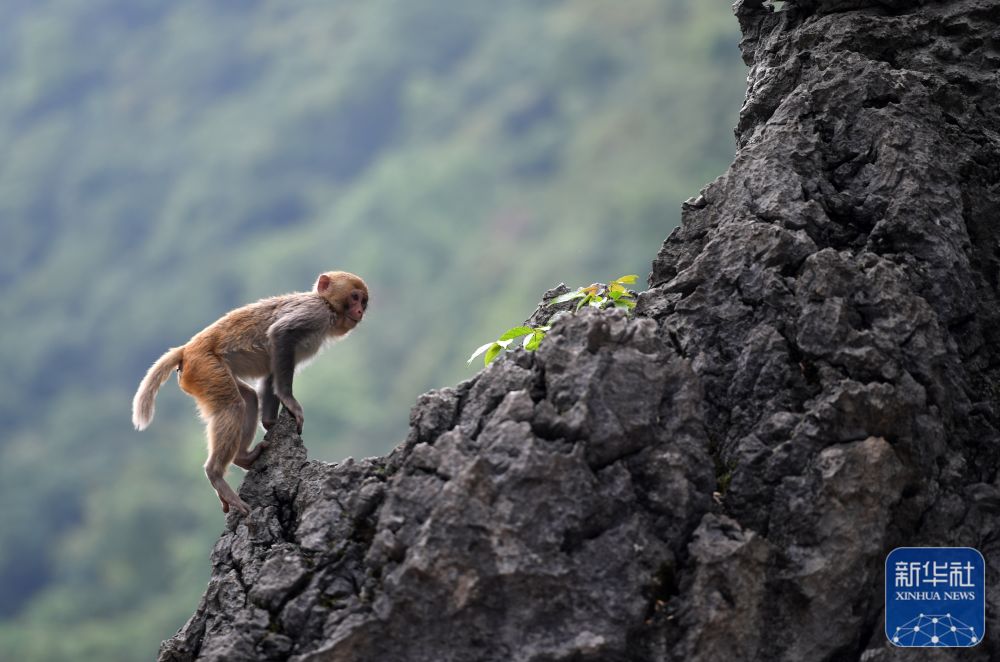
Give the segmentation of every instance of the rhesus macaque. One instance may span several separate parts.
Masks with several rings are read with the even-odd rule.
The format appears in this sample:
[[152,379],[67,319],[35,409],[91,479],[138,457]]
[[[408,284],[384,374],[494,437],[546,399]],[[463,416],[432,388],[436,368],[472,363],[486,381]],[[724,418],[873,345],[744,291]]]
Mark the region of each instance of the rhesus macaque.
[[[230,462],[247,470],[260,454],[264,442],[249,450],[256,431],[258,408],[265,430],[274,426],[280,403],[294,416],[300,434],[304,420],[302,408],[293,395],[292,386],[295,365],[313,356],[330,340],[346,335],[362,320],[368,304],[368,289],[362,279],[351,273],[335,271],[320,274],[312,292],[298,292],[264,299],[232,311],[194,336],[187,344],[169,350],[153,364],[142,381],[133,401],[133,423],[138,430],[146,429],[153,417],[155,395],[176,368],[181,389],[195,398],[201,415],[207,422],[209,455],[204,469],[226,512],[233,508],[246,516],[250,508],[223,479]],[[242,380],[263,378],[258,402],[258,394]]]

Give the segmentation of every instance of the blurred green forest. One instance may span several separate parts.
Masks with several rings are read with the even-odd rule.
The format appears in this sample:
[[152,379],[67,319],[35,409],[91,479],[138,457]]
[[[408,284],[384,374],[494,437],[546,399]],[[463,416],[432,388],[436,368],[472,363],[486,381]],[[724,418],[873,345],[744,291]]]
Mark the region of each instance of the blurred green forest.
[[343,268],[365,276],[373,293],[368,317],[355,335],[330,349],[295,381],[306,413],[305,439],[312,457],[328,461],[383,453],[405,438],[408,410],[419,393],[469,377],[468,352],[529,315],[543,291],[563,280],[573,286],[629,273],[645,274],[661,241],[678,222],[680,203],[724,170],[733,155],[732,128],[743,98],[745,74],[729,4],[692,0],[576,0],[303,2],[106,0],[7,0],[0,5],[0,370],[0,657],[5,660],[147,660],[192,612],[208,578],[210,549],[225,521],[201,468],[205,455],[202,426],[173,379],[161,390],[156,421],[141,435],[130,428],[130,397],[149,363],[234,306],[276,293],[309,288],[320,271]]

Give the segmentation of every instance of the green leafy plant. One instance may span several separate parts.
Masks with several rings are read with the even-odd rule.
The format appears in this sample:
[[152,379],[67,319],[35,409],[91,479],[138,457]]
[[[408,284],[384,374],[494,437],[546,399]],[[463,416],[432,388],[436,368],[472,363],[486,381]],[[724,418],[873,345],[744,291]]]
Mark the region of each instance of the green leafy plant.
[[634,284],[639,277],[633,274],[620,277],[606,284],[596,283],[559,296],[552,300],[549,305],[554,305],[576,299],[580,299],[576,311],[585,306],[598,308],[613,307],[629,310],[635,307],[636,302],[633,296],[625,286],[627,284]]
[[480,346],[470,357],[466,363],[470,363],[478,356],[485,353],[483,365],[487,365],[503,351],[510,348],[511,344],[519,338],[523,338],[521,345],[528,351],[535,351],[551,326],[517,326],[507,330],[495,341]]
[[[624,285],[636,283],[638,276],[633,274],[620,277],[605,284],[596,283],[559,296],[550,301],[548,305],[555,305],[578,299],[577,310],[585,306],[598,308],[611,307],[620,308],[630,311],[636,306],[635,297]],[[488,365],[504,351],[516,348],[515,340],[522,338],[521,345],[527,351],[535,351],[551,327],[547,325],[534,327],[526,325],[509,328],[497,340],[483,344],[473,352],[466,363],[470,363],[479,356],[483,355],[484,365]]]

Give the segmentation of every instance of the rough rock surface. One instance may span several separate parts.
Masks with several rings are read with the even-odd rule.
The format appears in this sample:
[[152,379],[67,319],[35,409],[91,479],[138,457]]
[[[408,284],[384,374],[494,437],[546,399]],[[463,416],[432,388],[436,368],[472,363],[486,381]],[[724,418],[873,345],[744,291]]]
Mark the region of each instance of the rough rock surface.
[[387,457],[331,464],[309,461],[286,416],[270,434],[272,446],[245,479],[240,494],[254,509],[248,519],[233,515],[212,554],[213,578],[192,620],[161,647],[160,660],[522,660],[910,660],[883,637],[883,561],[899,545],[977,546],[987,558],[988,635],[979,647],[920,659],[1000,660],[1000,492],[997,481],[1000,445],[1000,0],[797,0],[776,12],[760,0],[740,0],[735,6],[750,76],[732,168],[684,206],[683,224],[662,245],[633,320],[611,311],[562,316],[536,354],[513,352],[465,383],[421,396],[412,412],[409,437]]

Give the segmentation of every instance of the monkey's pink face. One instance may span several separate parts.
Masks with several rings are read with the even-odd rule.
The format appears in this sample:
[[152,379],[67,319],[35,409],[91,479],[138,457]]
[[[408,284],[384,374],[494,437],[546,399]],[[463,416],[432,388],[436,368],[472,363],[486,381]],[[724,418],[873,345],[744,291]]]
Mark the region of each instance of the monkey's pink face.
[[354,325],[362,321],[368,302],[368,295],[367,291],[360,289],[353,289],[347,297],[347,303],[345,313]]

